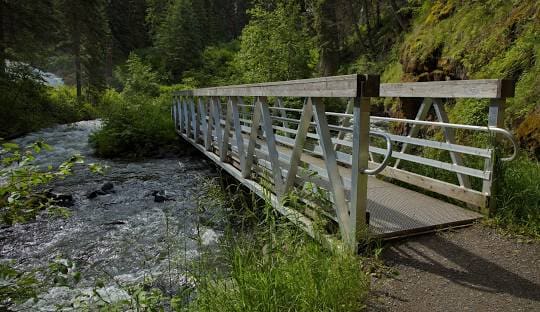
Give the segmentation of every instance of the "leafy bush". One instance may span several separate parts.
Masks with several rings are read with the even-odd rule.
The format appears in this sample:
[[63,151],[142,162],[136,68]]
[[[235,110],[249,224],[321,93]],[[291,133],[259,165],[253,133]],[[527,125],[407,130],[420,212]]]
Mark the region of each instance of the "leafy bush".
[[55,169],[51,165],[46,170],[42,170],[32,164],[36,154],[40,153],[43,150],[49,150],[52,148],[43,142],[37,142],[23,149],[19,145],[12,143],[3,143],[0,152],[0,178],[2,182],[0,185],[0,213],[3,223],[10,225],[16,223],[21,223],[34,219],[39,212],[44,210],[50,213],[58,213],[65,214],[64,209],[56,204],[55,199],[48,196],[44,190],[45,186],[58,179],[61,179],[71,174],[73,165],[83,163],[82,156],[75,155]]
[[114,103],[105,117],[102,128],[91,135],[90,140],[98,156],[111,158],[120,157],[136,158],[147,156],[158,156],[168,152],[177,152],[178,139],[174,131],[174,125],[170,115],[171,97],[169,93],[163,93],[159,98],[152,98],[144,96],[130,96],[130,97],[114,95],[113,91],[108,91],[107,100]]
[[299,22],[302,18],[299,6],[295,4],[286,4],[279,2],[274,10],[270,11],[259,5],[250,10],[251,19],[249,24],[243,29],[241,38],[240,49],[235,59],[235,66],[242,75],[245,82],[262,82],[306,78],[311,75],[311,51],[313,44],[306,31]]
[[25,65],[12,65],[5,75],[0,75],[0,106],[4,108],[0,117],[0,138],[9,138],[19,136],[38,129],[60,123],[67,123],[96,118],[99,114],[98,108],[88,103],[81,103],[77,101],[74,88],[68,87],[51,88],[44,85],[41,77],[31,68]]
[[104,115],[104,122],[102,128],[90,136],[90,141],[95,149],[97,155],[110,158],[119,157],[137,158],[147,156],[158,156],[166,153],[178,151],[178,139],[174,131],[174,125],[170,113],[173,87],[165,88],[160,88],[157,82],[157,76],[148,65],[144,64],[140,58],[132,53],[121,79],[125,84],[122,94],[110,89],[104,93],[102,101],[106,107]]
[[159,86],[157,74],[153,72],[150,66],[143,63],[140,57],[133,53],[131,53],[125,65],[125,70],[117,70],[116,75],[120,82],[123,84],[124,88],[122,93],[127,96],[143,95],[151,97],[159,96]]

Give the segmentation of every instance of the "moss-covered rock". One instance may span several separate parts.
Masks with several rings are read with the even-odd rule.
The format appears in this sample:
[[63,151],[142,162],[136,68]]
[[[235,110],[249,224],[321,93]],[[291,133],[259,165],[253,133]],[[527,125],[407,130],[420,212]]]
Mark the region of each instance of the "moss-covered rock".
[[522,147],[526,149],[533,155],[540,160],[540,107],[539,107],[531,114],[521,123],[516,132],[517,139],[518,139]]

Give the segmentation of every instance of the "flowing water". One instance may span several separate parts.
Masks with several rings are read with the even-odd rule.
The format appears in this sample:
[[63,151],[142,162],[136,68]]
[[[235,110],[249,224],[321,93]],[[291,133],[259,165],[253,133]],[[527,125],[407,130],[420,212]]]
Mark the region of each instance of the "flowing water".
[[[188,263],[198,257],[201,247],[214,248],[221,233],[220,216],[210,207],[197,207],[197,196],[202,192],[201,179],[217,176],[212,166],[200,156],[186,156],[175,159],[150,159],[134,162],[96,159],[88,142],[88,135],[99,126],[99,121],[85,121],[74,124],[59,126],[31,134],[17,140],[20,145],[27,145],[41,138],[55,149],[39,156],[36,162],[41,165],[57,165],[74,154],[84,155],[86,164],[97,163],[108,166],[104,175],[90,173],[86,168],[78,168],[73,176],[54,184],[54,192],[73,195],[74,203],[69,209],[71,215],[67,218],[53,218],[43,215],[33,222],[0,229],[0,256],[3,261],[13,259],[18,269],[29,270],[46,267],[51,263],[58,262],[66,264],[71,267],[67,276],[74,272],[80,272],[83,280],[68,287],[57,286],[40,295],[38,302],[29,302],[23,306],[32,310],[56,310],[57,305],[68,306],[73,304],[75,298],[95,294],[97,280],[101,281],[97,293],[109,302],[129,296],[121,286],[151,278],[156,285],[166,288],[191,283],[187,269]],[[99,190],[106,183],[112,183],[114,192],[89,199],[87,195],[93,191]],[[157,203],[153,194],[157,191],[164,191],[167,201]],[[203,223],[211,226],[206,227],[201,225],[200,219],[207,220]]]

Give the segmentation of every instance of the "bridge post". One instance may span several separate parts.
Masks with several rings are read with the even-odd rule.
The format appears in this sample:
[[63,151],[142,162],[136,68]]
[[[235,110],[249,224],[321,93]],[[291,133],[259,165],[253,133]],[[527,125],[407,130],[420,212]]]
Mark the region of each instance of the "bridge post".
[[[490,179],[483,181],[482,191],[488,195],[483,213],[490,215],[494,213],[496,209],[496,195],[499,182],[500,166],[499,160],[500,158],[500,147],[501,135],[497,134],[491,138],[492,154],[491,159],[486,160],[484,165],[484,170],[491,172]],[[502,99],[492,99],[489,107],[488,126],[493,127],[504,128],[504,106],[506,101],[503,97]]]
[[367,190],[368,176],[364,171],[368,169],[369,155],[370,110],[371,97],[378,97],[380,84],[379,76],[373,76],[369,75],[363,76],[358,75],[358,87],[357,95],[354,99],[353,114],[353,139],[352,162],[351,197],[349,211],[349,227],[354,235],[355,243],[365,238],[368,233],[368,226],[366,221],[367,203]]

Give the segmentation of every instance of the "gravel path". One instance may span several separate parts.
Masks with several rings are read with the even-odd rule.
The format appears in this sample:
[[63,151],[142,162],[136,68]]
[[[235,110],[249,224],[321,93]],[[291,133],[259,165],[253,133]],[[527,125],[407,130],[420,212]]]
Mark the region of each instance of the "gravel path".
[[400,273],[394,277],[385,277],[374,280],[372,298],[368,311],[540,311],[540,244],[523,242],[519,239],[503,237],[493,230],[480,225],[475,225],[471,227],[392,242],[385,246],[382,257],[386,265]]

